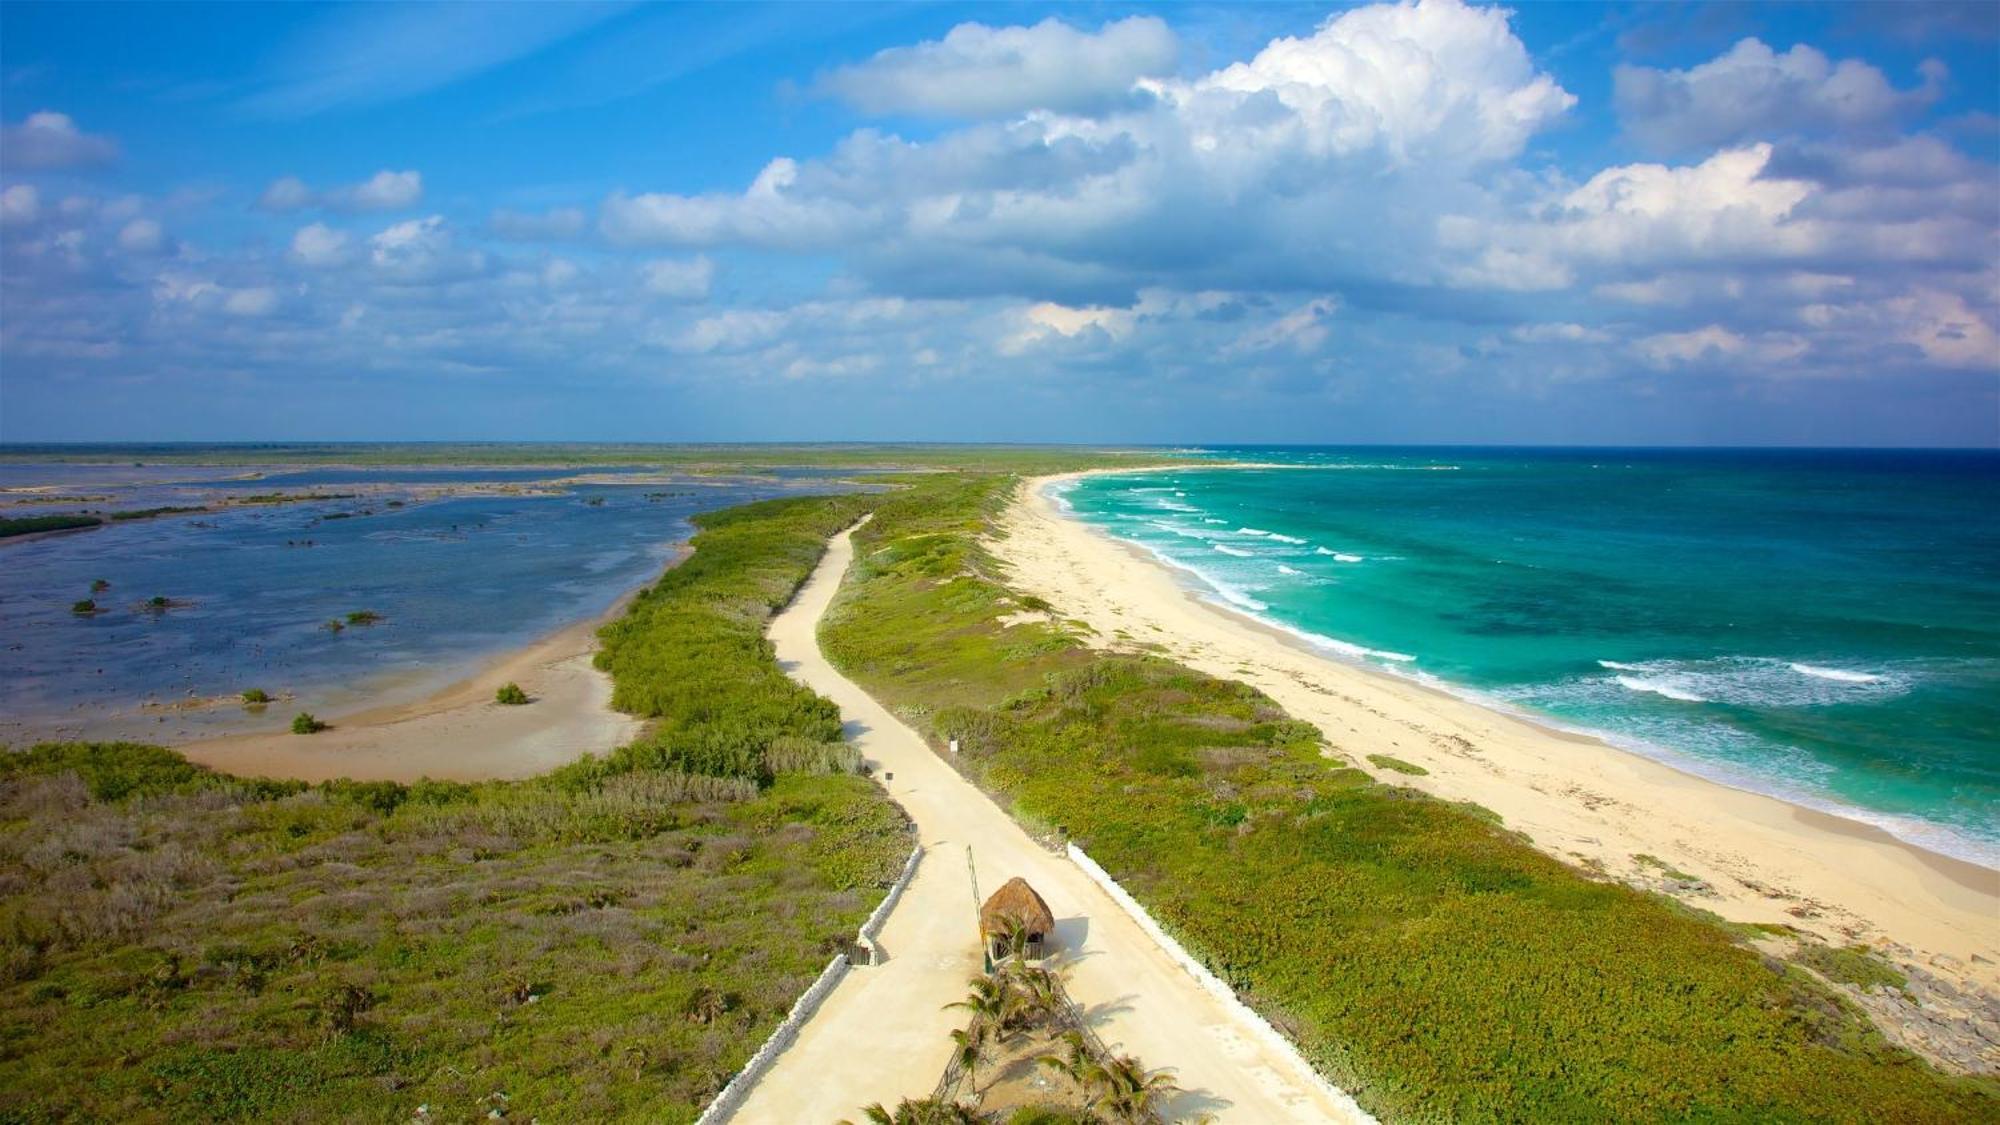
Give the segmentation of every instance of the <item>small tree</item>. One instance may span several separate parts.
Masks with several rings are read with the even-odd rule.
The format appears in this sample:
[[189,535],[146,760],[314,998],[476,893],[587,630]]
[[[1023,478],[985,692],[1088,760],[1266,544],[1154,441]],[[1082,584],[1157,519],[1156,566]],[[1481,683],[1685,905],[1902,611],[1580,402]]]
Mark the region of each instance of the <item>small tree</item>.
[[271,697],[262,688],[253,688],[241,692],[241,699],[247,705],[263,705],[271,702]]
[[510,681],[496,690],[496,701],[501,704],[512,705],[520,705],[530,703],[530,698],[518,684]]
[[291,725],[291,729],[294,734],[313,734],[327,729],[327,724],[319,720],[310,713],[302,712],[296,715]]

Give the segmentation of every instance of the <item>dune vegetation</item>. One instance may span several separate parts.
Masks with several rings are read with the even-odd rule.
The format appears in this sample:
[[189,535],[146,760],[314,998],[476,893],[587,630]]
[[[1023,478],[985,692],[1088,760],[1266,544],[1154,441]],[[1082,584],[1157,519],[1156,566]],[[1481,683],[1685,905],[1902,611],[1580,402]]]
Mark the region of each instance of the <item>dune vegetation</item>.
[[743,1063],[874,906],[909,850],[906,822],[840,744],[834,708],[781,676],[761,635],[765,619],[810,572],[830,532],[853,518],[852,499],[804,497],[702,518],[693,555],[651,587],[607,633],[606,659],[623,703],[653,720],[654,734],[634,745],[524,782],[308,784],[217,775],[157,746],[53,743],[0,755],[0,1120],[400,1120],[689,1121]]
[[1858,1009],[1800,970],[1740,945],[1740,936],[1665,899],[1592,877],[1544,855],[1486,814],[1373,780],[1350,763],[1327,757],[1317,729],[1292,719],[1258,691],[1137,652],[1100,651],[1063,623],[1022,618],[999,565],[980,543],[1017,480],[996,476],[939,478],[881,501],[857,537],[856,565],[821,634],[831,658],[938,744],[959,740],[955,763],[1031,829],[1078,842],[1247,1000],[1287,1032],[1325,1074],[1386,1120],[1964,1121],[2000,1114],[1994,1082],[1946,1076],[1883,1039]]

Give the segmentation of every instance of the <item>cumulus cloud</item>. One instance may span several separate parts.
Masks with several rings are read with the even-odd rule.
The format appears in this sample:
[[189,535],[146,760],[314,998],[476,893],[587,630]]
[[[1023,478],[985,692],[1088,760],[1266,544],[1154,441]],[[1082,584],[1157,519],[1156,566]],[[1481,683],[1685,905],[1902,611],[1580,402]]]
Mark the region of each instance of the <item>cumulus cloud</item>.
[[342,264],[348,259],[351,239],[347,233],[320,223],[313,223],[297,229],[289,246],[291,258],[300,264],[312,268],[323,268]]
[[21,124],[0,127],[0,165],[12,169],[61,169],[106,164],[118,157],[118,146],[110,138],[82,132],[68,115],[51,111],[41,111],[29,115]]
[[296,176],[286,176],[273,181],[260,197],[259,206],[264,210],[281,213],[314,207],[349,213],[407,210],[420,202],[423,192],[420,172],[381,170],[362,182],[316,191]]
[[151,254],[159,252],[165,246],[165,235],[160,222],[149,218],[139,218],[131,221],[121,228],[117,236],[117,245],[125,251],[141,254]]
[[647,292],[660,296],[681,300],[701,300],[708,297],[715,273],[714,262],[704,254],[685,259],[658,259],[643,264],[641,271]]
[[460,247],[442,216],[433,215],[426,218],[403,221],[386,228],[369,239],[369,261],[374,270],[384,279],[405,284],[423,284],[464,278],[483,273],[487,267],[486,256],[479,250]]
[[13,184],[0,191],[0,226],[20,226],[34,222],[41,213],[39,191],[31,184]]
[[992,27],[970,22],[954,27],[942,40],[883,50],[866,62],[834,71],[821,77],[818,88],[869,113],[965,118],[997,117],[1038,109],[1070,113],[1093,113],[1131,103],[1138,80],[1170,74],[1178,63],[1179,47],[1176,35],[1158,18],[1137,16],[1105,24],[1096,33],[1082,30],[1051,17],[1031,27]]
[[1819,130],[1878,130],[1935,101],[1942,93],[1947,73],[1942,63],[1929,59],[1920,66],[1921,85],[1898,90],[1878,68],[1856,58],[1834,62],[1817,49],[1801,44],[1779,54],[1757,39],[1745,38],[1717,59],[1680,71],[1621,64],[1614,72],[1615,104],[1626,132],[1660,151],[1680,152]]

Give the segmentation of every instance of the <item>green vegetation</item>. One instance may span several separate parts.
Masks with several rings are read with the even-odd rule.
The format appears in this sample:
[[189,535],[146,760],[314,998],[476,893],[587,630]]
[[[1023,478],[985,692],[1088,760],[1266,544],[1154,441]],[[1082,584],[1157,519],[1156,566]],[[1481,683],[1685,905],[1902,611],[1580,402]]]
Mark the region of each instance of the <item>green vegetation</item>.
[[205,512],[210,510],[203,506],[161,506],[151,508],[116,511],[109,514],[109,519],[116,521],[124,521],[146,519],[172,514]]
[[1013,483],[1003,478],[946,477],[879,499],[876,518],[857,534],[857,565],[821,634],[829,653],[850,675],[936,740],[959,739],[956,764],[1024,822],[1075,838],[1220,976],[1294,1038],[1324,1074],[1390,1120],[1688,1120],[1963,1121],[2000,1114],[1994,1082],[1946,1077],[1884,1041],[1863,1016],[1815,981],[1738,943],[1735,935],[1652,895],[1584,877],[1472,812],[1320,758],[1318,734],[1254,690],[1148,656],[1089,651],[1061,624],[998,624],[1018,607],[979,541]]
[[247,705],[263,705],[272,702],[272,697],[261,688],[253,688],[241,692],[241,700]]
[[1422,766],[1385,754],[1369,754],[1366,759],[1379,768],[1411,776],[1427,776],[1430,772]]
[[156,595],[149,599],[146,604],[149,609],[158,610],[163,610],[171,607],[172,603],[166,596]]
[[94,614],[99,611],[94,599],[81,599],[72,604],[72,613],[85,616]]
[[309,712],[300,712],[293,718],[290,729],[292,733],[300,735],[309,735],[328,729],[328,724],[318,719]]
[[[123,744],[47,744],[0,758],[0,1120],[406,1120],[423,1104],[433,1120],[690,1121],[741,1065],[871,910],[909,851],[907,825],[843,745],[827,745],[829,705],[789,685],[760,645],[764,618],[811,569],[827,528],[849,519],[849,500],[798,499],[707,519],[691,559],[659,581],[617,633],[614,675],[670,736],[523,782],[303,783],[238,779],[211,773],[164,749]],[[707,691],[679,691],[668,678],[706,676]],[[721,690],[734,710],[695,710]]]
[[1832,980],[1851,985],[1863,991],[1874,989],[1892,989],[1908,993],[1908,980],[1905,975],[1875,955],[1864,944],[1837,948],[1808,942],[1802,945],[1795,958],[1801,964]]
[[108,580],[100,578],[92,581],[90,589],[93,594],[103,592],[109,590],[111,586]]
[[322,625],[322,629],[331,633],[337,634],[343,631],[346,626],[342,621],[337,619],[330,619]]
[[529,703],[530,699],[526,692],[517,684],[510,681],[496,690],[496,702],[508,705],[523,705]]
[[382,615],[373,611],[362,610],[348,613],[346,617],[346,624],[352,626],[366,626],[376,624],[384,620]]
[[0,518],[0,538],[43,532],[100,526],[104,521],[98,517],[82,515],[50,515],[13,518]]
[[356,498],[359,494],[347,493],[303,493],[291,494],[278,492],[255,494],[234,498],[233,502],[240,505],[266,505],[349,499]]

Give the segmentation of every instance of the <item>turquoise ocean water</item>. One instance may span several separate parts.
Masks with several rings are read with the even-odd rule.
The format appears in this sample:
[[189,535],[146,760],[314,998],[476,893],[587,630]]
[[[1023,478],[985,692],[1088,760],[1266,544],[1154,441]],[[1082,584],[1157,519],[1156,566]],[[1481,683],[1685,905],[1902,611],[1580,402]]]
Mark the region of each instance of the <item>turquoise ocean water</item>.
[[1964,452],[1233,448],[1204,450],[1218,459],[1279,463],[1287,467],[1100,476],[1057,487],[1057,497],[1081,518],[1144,548],[1189,575],[1211,598],[1290,631],[1327,652],[1581,730],[1708,777],[1868,821],[1937,851],[2000,867],[2000,454]]

